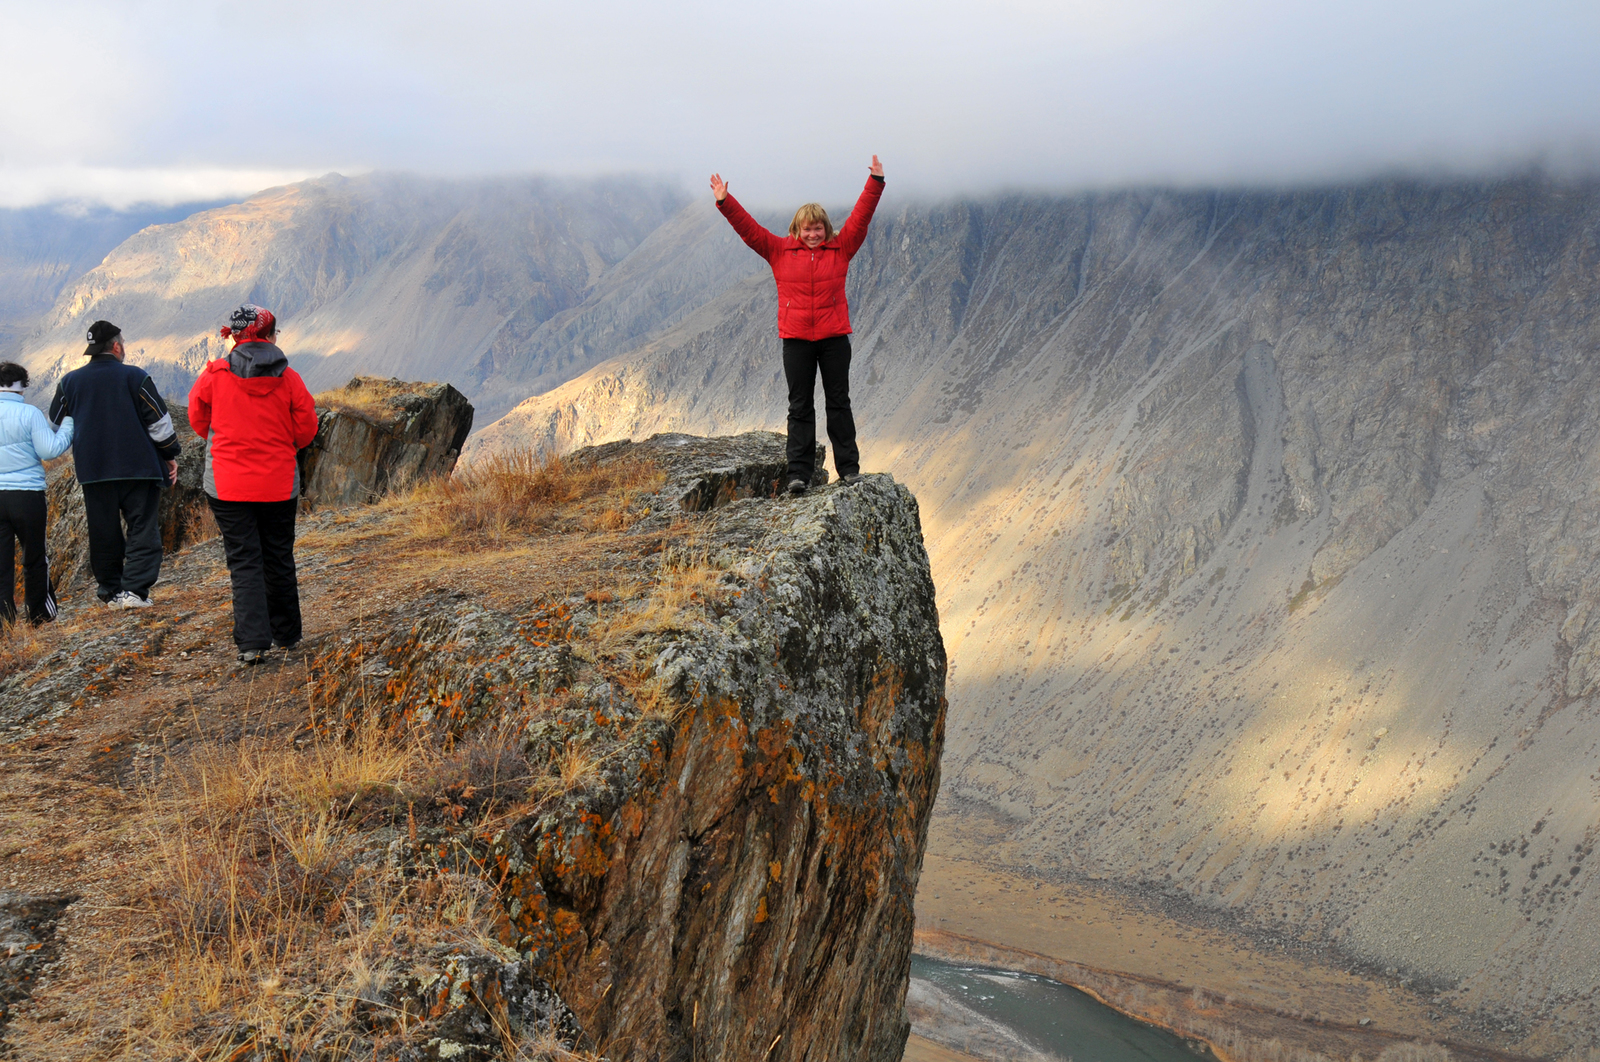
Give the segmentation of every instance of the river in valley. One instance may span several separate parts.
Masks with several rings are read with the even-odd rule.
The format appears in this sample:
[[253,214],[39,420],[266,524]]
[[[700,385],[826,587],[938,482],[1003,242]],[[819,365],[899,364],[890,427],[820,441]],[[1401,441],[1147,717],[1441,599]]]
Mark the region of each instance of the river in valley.
[[1187,1041],[1163,1029],[1136,1021],[1069,986],[1032,975],[948,963],[913,955],[908,1007],[919,1034],[989,1058],[1014,1058],[1022,1062],[1057,1060],[1076,1062],[1191,1062],[1216,1058],[1200,1043]]

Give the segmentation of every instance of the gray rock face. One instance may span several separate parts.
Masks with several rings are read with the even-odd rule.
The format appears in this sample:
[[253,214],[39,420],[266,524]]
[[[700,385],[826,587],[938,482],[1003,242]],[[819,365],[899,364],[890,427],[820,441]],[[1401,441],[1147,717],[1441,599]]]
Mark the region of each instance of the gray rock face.
[[319,425],[316,439],[299,455],[304,497],[310,505],[344,505],[375,500],[393,489],[450,474],[473,424],[474,408],[458,390],[444,383],[413,383],[356,376],[343,389],[318,395]]
[[[1251,923],[1452,988],[1449,1001],[1578,1044],[1600,1035],[1600,893],[1590,867],[1600,824],[1592,767],[1600,753],[1600,513],[1590,481],[1599,456],[1600,186],[1528,180],[1476,185],[1383,184],[1282,194],[1130,193],[902,208],[889,196],[851,273],[855,396],[865,467],[893,469],[921,497],[952,655],[947,796],[1000,812],[1043,870],[1179,891]],[[654,432],[781,427],[784,405],[770,280],[752,255],[750,276],[621,357],[523,405],[470,442],[468,455],[514,444],[568,448]]]
[[[708,438],[674,433],[657,434],[637,446],[630,440],[581,449],[571,454],[573,461],[606,461],[630,454],[646,453],[665,469],[677,494],[675,506],[685,512],[705,512],[745,497],[775,497],[783,492],[787,479],[787,437],[774,432],[751,432],[740,435]],[[812,487],[828,483],[825,446],[815,447]]]
[[541,393],[564,383],[606,359],[648,340],[654,332],[674,325],[732,287],[748,280],[751,256],[721,216],[706,201],[698,201],[680,210],[647,236],[626,258],[597,278],[580,303],[546,318],[520,313],[495,335],[479,364],[484,376],[467,390],[483,414],[483,423],[496,419],[531,394]]
[[61,944],[54,930],[65,908],[79,898],[72,895],[28,895],[9,890],[0,890],[0,1051],[5,1049],[4,1034],[13,1006],[27,999],[44,967],[56,959]]

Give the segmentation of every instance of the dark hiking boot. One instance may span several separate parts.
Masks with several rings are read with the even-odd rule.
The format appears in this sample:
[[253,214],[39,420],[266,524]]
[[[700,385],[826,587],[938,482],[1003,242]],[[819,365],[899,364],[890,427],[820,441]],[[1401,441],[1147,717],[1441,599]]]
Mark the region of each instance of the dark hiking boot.
[[786,489],[787,493],[791,495],[796,496],[803,494],[807,489],[807,485],[805,481],[798,478],[793,478],[788,481]]
[[840,478],[841,482],[847,485],[854,485],[860,482],[863,478],[859,471],[842,475]]

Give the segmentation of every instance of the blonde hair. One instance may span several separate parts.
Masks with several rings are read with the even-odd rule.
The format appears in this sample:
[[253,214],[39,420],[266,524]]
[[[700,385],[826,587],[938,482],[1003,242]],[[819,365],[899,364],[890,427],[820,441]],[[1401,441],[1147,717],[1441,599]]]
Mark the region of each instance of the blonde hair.
[[812,202],[802,205],[797,211],[787,233],[792,237],[798,237],[800,230],[807,224],[819,222],[824,226],[825,234],[825,241],[833,239],[835,231],[825,209],[820,204]]

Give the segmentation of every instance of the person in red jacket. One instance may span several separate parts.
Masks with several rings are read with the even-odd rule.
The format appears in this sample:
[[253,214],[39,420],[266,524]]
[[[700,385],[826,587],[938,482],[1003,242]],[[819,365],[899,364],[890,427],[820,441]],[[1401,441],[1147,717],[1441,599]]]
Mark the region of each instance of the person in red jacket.
[[814,473],[816,427],[814,392],[818,369],[822,375],[828,435],[833,447],[836,473],[848,484],[859,480],[859,453],[849,395],[850,325],[845,287],[849,263],[863,243],[885,184],[881,162],[873,155],[867,184],[841,230],[835,232],[825,210],[817,203],[804,204],[795,215],[785,239],[763,228],[728,192],[728,184],[716,173],[709,180],[719,210],[746,244],[768,261],[775,277],[779,302],[778,321],[788,393],[787,489],[792,495],[804,492]]
[[296,456],[316,435],[318,424],[312,396],[275,343],[277,323],[270,311],[248,304],[236,309],[221,335],[236,341],[227,358],[209,362],[189,394],[189,420],[195,432],[207,441],[203,488],[222,535],[232,587],[235,641],[242,663],[260,664],[270,646],[292,648],[301,639],[302,623],[293,550],[300,483]]

